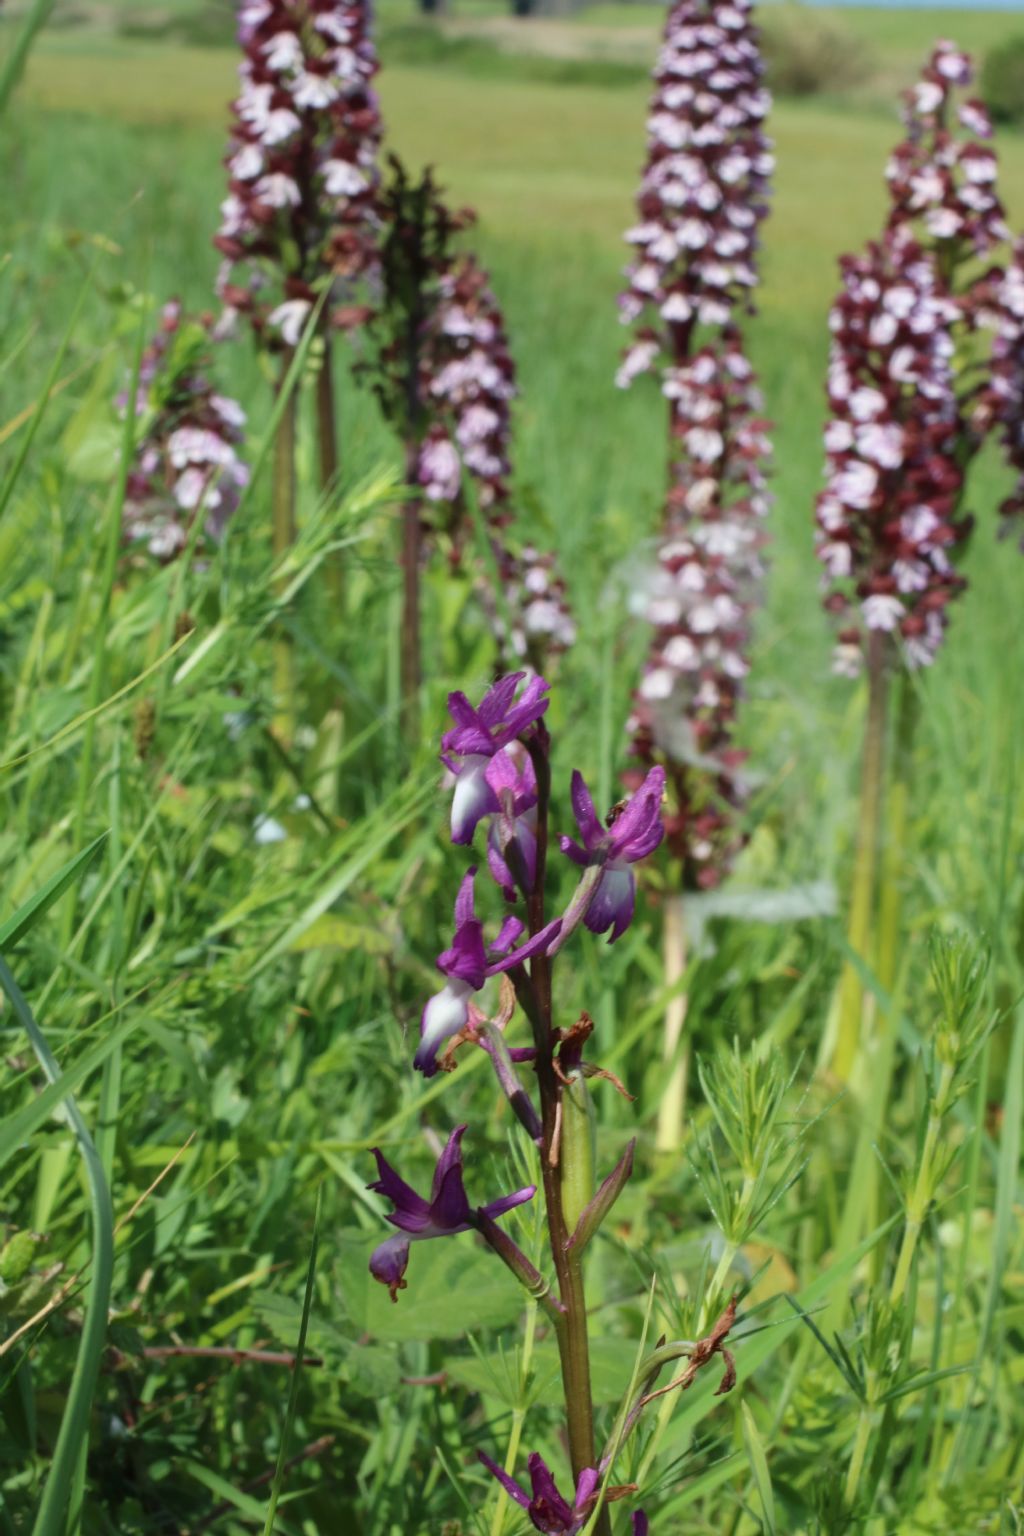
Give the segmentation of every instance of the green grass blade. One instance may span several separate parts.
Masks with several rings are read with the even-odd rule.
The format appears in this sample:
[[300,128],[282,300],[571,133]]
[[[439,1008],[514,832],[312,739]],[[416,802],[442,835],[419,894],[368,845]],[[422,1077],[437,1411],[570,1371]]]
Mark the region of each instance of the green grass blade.
[[23,22],[17,38],[0,72],[0,115],[6,108],[9,100],[22,74],[31,48],[37,34],[45,24],[55,4],[55,0],[34,0]]
[[[93,1233],[91,1270],[80,1343],[50,1469],[32,1529],[33,1536],[64,1536],[67,1505],[80,1456],[88,1438],[91,1407],[106,1337],[114,1258],[113,1215],[109,1190],[93,1140],[73,1097],[65,1093],[66,1113],[82,1154],[90,1193]],[[55,1085],[61,1082],[61,1071],[21,991],[4,960],[0,956],[0,983],[49,1081]]]
[[771,1536],[776,1536],[776,1524],[774,1500],[771,1479],[765,1449],[752,1414],[746,1402],[742,1402],[743,1436],[762,1508],[765,1531]]
[[107,839],[108,833],[104,832],[58,871],[0,927],[0,951],[8,952],[78,878],[95,858]]
[[318,1189],[314,1220],[314,1229],[306,1279],[303,1307],[285,1417],[283,1424],[276,1468],[264,1525],[264,1536],[272,1536],[277,1507],[284,1484],[287,1454],[296,1410],[298,1389],[311,1309],[318,1251],[322,1192],[322,1186]]

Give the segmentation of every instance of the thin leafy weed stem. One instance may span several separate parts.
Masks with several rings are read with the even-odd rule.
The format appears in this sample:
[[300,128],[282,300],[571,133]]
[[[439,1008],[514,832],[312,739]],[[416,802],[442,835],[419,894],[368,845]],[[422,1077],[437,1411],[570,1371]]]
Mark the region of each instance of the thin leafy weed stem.
[[[511,1476],[515,1471],[528,1405],[526,1401],[536,1335],[538,1303],[531,1300],[527,1305],[523,1334],[520,1380],[520,1391],[522,1400],[512,1411],[512,1421],[504,1466],[505,1471]],[[503,1536],[506,1514],[510,1501],[498,1488],[489,1536]]]
[[877,1382],[877,1374],[874,1368],[869,1366],[866,1372],[865,1395],[860,1408],[853,1451],[844,1487],[844,1501],[849,1509],[855,1504],[872,1431],[875,1410],[874,1393]]

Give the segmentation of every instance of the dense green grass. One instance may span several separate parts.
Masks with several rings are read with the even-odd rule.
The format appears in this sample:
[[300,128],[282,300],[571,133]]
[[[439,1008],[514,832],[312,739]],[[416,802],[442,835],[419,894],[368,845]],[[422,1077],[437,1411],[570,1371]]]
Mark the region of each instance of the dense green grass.
[[[437,1093],[411,1078],[408,1047],[464,862],[447,848],[432,755],[447,686],[479,687],[491,667],[490,645],[458,580],[431,574],[424,743],[409,761],[396,733],[394,517],[386,483],[354,506],[352,493],[399,453],[364,395],[346,380],[342,403],[348,608],[339,613],[315,570],[288,620],[300,654],[302,738],[285,765],[270,740],[267,484],[259,481],[224,558],[174,592],[172,574],[104,576],[117,457],[107,404],[131,363],[139,290],[209,304],[230,54],[58,32],[44,39],[1,137],[8,182],[2,208],[1,484],[85,279],[86,294],[54,397],[0,526],[1,921],[93,837],[110,829],[97,861],[8,957],[65,1069],[129,1031],[77,1090],[110,1176],[119,1219],[193,1140],[118,1237],[113,1330],[93,1417],[85,1532],[259,1530],[280,1440],[288,1373],[271,1364],[146,1354],[171,1347],[294,1349],[318,1187],[324,1201],[310,1345],[324,1362],[302,1374],[291,1454],[315,1447],[292,1471],[277,1530],[433,1536],[464,1513],[435,1449],[481,1507],[471,1449],[505,1450],[511,1414],[528,1406],[524,1447],[558,1451],[550,1339],[540,1344],[533,1396],[522,1396],[498,1352],[519,1300],[466,1237],[416,1251],[400,1306],[369,1292],[364,1257],[381,1230],[368,1147],[380,1140],[415,1183],[432,1161],[422,1133],[473,1121],[472,1192],[509,1179],[509,1119],[473,1060]],[[691,998],[691,1032],[702,1051],[734,1036],[797,1073],[789,1112],[827,1111],[809,1136],[806,1173],[741,1257],[740,1277],[773,1260],[759,1294],[821,1282],[830,1325],[847,1325],[891,1260],[898,1230],[854,1269],[849,1239],[898,1209],[862,1133],[873,1099],[839,1102],[815,1072],[844,941],[833,911],[848,875],[863,696],[832,678],[809,531],[820,466],[821,380],[837,254],[877,228],[892,120],[849,102],[777,108],[778,180],[752,345],[778,431],[772,566],[742,730],[758,782],[748,850],[730,887],[740,915],[709,920]],[[949,1138],[965,1148],[926,1234],[913,1315],[912,1361],[967,1370],[899,1403],[870,1534],[1011,1531],[1021,1478],[1019,1149],[1023,806],[1018,699],[1024,667],[1024,566],[992,527],[1003,475],[993,463],[975,483],[979,527],[946,650],[923,686],[899,975],[897,1066],[878,1151],[899,1177],[912,1164],[926,1100],[920,1043],[935,1014],[923,953],[931,925],[987,936],[994,952],[989,1002],[1005,1013]],[[582,630],[560,669],[552,715],[563,827],[568,771],[576,764],[613,800],[642,634],[625,618],[631,559],[655,531],[663,470],[661,402],[640,386],[624,397],[610,385],[620,340],[613,301],[642,139],[644,91],[391,68],[380,81],[392,142],[481,212],[477,239],[506,310],[521,376],[515,465],[527,524],[562,555]],[[652,890],[630,935],[612,952],[586,937],[560,972],[559,1010],[594,1013],[600,1060],[626,1077],[637,1104],[602,1096],[603,1161],[639,1130],[642,1165],[596,1255],[590,1284],[603,1339],[600,1410],[609,1417],[633,1358],[652,1255],[660,1255],[665,1294],[698,1288],[701,1249],[719,1242],[688,1162],[658,1166],[650,1144],[661,1079],[658,894]],[[782,1306],[738,1353],[743,1396],[766,1447],[780,1532],[849,1531],[828,1501],[849,1463],[858,1403],[832,1362]],[[654,1532],[766,1530],[736,1395],[714,1409],[704,1385],[682,1402],[642,1481]],[[0,1207],[10,1228],[40,1234],[29,1271],[0,1300],[13,1325],[32,1315],[88,1259],[90,1232],[70,1131],[54,1119],[26,1129],[0,1170]],[[0,1361],[2,1529],[29,1530],[82,1327],[79,1292]],[[270,414],[270,389],[243,340],[224,360],[259,442]],[[30,1106],[39,1085],[23,1032],[0,1014],[12,1105]],[[1024,219],[1024,145],[999,143],[1010,215]],[[176,602],[199,628],[173,662],[158,664]],[[874,13],[893,58],[926,24]],[[300,452],[304,515],[316,524],[311,441]],[[252,827],[266,813],[284,822],[288,840],[261,846]],[[152,667],[157,669],[89,725],[81,716]],[[827,915],[792,919],[784,902],[809,898]],[[446,1371],[446,1387],[400,1384]],[[858,1134],[868,1155],[850,1178]]]

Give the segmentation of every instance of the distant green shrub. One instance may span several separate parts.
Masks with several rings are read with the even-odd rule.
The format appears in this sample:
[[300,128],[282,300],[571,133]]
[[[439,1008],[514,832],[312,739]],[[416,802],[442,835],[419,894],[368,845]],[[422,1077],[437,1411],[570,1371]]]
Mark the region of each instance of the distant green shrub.
[[762,12],[762,43],[768,82],[773,92],[781,96],[804,96],[842,91],[860,83],[871,73],[872,63],[869,49],[836,17],[823,14],[793,1]]
[[233,46],[236,32],[236,18],[230,0],[204,0],[204,3],[180,12],[154,12],[150,14],[137,9],[124,11],[118,16],[117,30],[122,37],[146,40],[169,40],[196,47],[210,47]]
[[1024,121],[1024,36],[1016,36],[992,49],[985,58],[981,78],[981,94],[995,121],[1011,123]]
[[409,22],[383,26],[380,35],[380,53],[384,65],[428,66],[472,75],[477,78],[524,80],[554,84],[604,86],[634,85],[647,80],[649,71],[643,65],[614,59],[594,58],[562,58],[505,49],[489,39],[470,36],[452,36],[430,23]]

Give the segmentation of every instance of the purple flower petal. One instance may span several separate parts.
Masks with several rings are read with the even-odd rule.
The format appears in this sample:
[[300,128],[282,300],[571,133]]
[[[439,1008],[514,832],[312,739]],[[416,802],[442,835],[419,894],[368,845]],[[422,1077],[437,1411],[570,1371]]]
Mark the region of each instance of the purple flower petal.
[[529,1507],[531,1516],[537,1529],[551,1536],[559,1536],[563,1532],[568,1533],[578,1528],[574,1512],[559,1492],[552,1474],[541,1456],[535,1452],[528,1457],[528,1465],[533,1495]]
[[589,853],[578,845],[574,840],[566,835],[561,835],[558,840],[562,852],[579,866],[589,867],[592,861]]
[[480,1214],[493,1219],[530,1200],[536,1194],[536,1185],[529,1185],[513,1193],[502,1197],[479,1208]]
[[501,973],[545,950],[557,937],[562,925],[561,919],[557,919],[546,926],[524,944],[502,959],[489,964],[487,974],[491,976]]
[[397,1173],[386,1160],[379,1148],[372,1148],[378,1167],[378,1179],[368,1185],[367,1189],[381,1194],[390,1201],[398,1210],[421,1216],[425,1219],[429,1219],[429,1206]]
[[477,869],[475,865],[467,871],[460,884],[454,907],[454,915],[456,928],[474,920],[475,916],[474,893],[474,885]]
[[600,1480],[598,1470],[586,1467],[580,1474],[577,1484],[575,1496],[575,1508],[578,1514],[585,1515],[589,1513],[589,1507],[592,1503],[596,1495]]
[[636,1510],[632,1516],[632,1536],[649,1536],[649,1520],[645,1513],[640,1510]]
[[519,684],[526,675],[525,672],[520,671],[500,677],[485,695],[477,711],[479,718],[490,728],[504,721]]
[[646,856],[658,846],[664,833],[660,813],[665,781],[665,770],[658,764],[650,770],[642,785],[635,793],[611,829],[610,839],[613,856],[627,858],[631,863]]
[[506,953],[524,930],[524,923],[518,918],[511,915],[506,917],[496,938],[488,947],[488,955],[498,955]]
[[431,1199],[431,1208],[435,1209],[443,1187],[451,1172],[456,1171],[461,1182],[462,1161],[461,1152],[461,1143],[468,1126],[465,1123],[454,1128],[450,1134],[448,1141],[437,1162],[433,1179]]
[[596,813],[591,795],[583,778],[578,770],[574,770],[571,783],[571,800],[575,817],[585,846],[591,852],[604,840],[606,834]]
[[407,1287],[404,1277],[409,1255],[409,1238],[396,1235],[387,1239],[376,1248],[370,1258],[369,1267],[374,1279],[388,1287],[393,1302],[397,1302],[397,1292]]
[[516,896],[516,887],[514,878],[501,853],[498,841],[498,822],[494,821],[491,825],[488,838],[487,859],[489,871],[507,900],[514,901]]
[[413,1066],[429,1078],[436,1073],[436,1055],[442,1044],[466,1027],[469,1020],[469,998],[473,989],[470,983],[456,978],[448,981],[442,990],[429,999],[424,1008],[421,1020],[421,1041],[414,1058]]
[[478,1457],[491,1473],[501,1484],[509,1495],[522,1507],[527,1508],[531,1500],[525,1491],[496,1463],[482,1451],[477,1450]]
[[456,845],[468,845],[480,820],[486,815],[494,813],[500,809],[497,797],[487,780],[486,768],[490,758],[478,749],[466,755],[456,774],[451,813],[451,839]]
[[610,942],[615,942],[628,927],[632,919],[635,905],[635,878],[631,869],[624,865],[609,865],[604,869],[584,917],[585,926],[594,934],[600,934],[611,928]]
[[549,700],[543,697],[550,685],[540,676],[531,679],[518,703],[508,712],[501,734],[505,742],[513,740],[547,711]]

